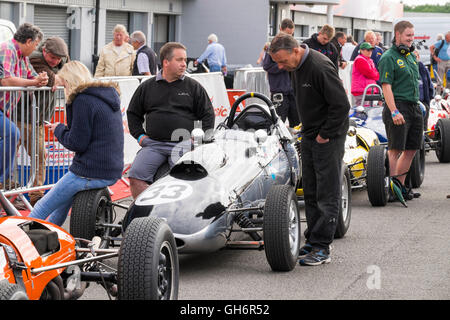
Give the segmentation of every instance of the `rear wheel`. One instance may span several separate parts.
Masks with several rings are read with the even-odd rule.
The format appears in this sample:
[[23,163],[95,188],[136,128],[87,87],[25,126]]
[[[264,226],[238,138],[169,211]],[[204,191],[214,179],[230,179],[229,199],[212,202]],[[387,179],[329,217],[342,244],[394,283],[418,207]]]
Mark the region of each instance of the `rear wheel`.
[[425,174],[425,145],[423,140],[420,149],[416,153],[414,157],[409,171],[405,181],[408,186],[412,188],[419,188],[424,180]]
[[389,162],[386,148],[381,145],[376,145],[369,149],[367,164],[367,190],[370,203],[374,206],[385,206],[388,200],[389,184]]
[[103,188],[101,189],[93,189],[80,192],[76,194],[72,205],[72,209],[70,219],[70,233],[75,237],[90,240],[95,236],[99,236],[102,240],[100,244],[100,248],[107,248],[109,245],[109,237],[112,229],[103,225],[106,223],[112,224],[113,220],[113,210],[111,204],[111,199],[107,188]]
[[436,125],[436,137],[437,143],[435,151],[438,159],[441,163],[445,163],[450,162],[450,119],[439,119]]
[[300,230],[300,219],[296,196],[293,187],[286,185],[277,185],[272,187],[268,194],[265,202],[263,227],[264,245],[266,257],[273,271],[290,271],[295,267],[298,257],[301,233]]
[[118,269],[118,297],[122,300],[172,300],[177,299],[178,295],[179,270],[177,249],[174,237],[167,223],[162,219],[150,217],[134,218],[126,230],[119,252]]

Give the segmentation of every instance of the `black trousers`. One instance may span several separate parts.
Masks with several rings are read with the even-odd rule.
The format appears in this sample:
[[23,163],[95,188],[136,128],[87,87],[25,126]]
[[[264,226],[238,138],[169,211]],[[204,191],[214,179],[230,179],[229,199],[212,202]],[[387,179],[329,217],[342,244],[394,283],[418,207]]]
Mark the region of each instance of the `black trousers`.
[[305,211],[307,223],[307,228],[304,233],[306,242],[317,248],[328,250],[328,246],[332,243],[336,229],[341,202],[342,187],[341,182],[344,148],[346,135],[332,139],[327,143],[323,144],[319,144],[314,139],[303,137],[301,142],[302,158],[302,182],[304,191],[305,207]]

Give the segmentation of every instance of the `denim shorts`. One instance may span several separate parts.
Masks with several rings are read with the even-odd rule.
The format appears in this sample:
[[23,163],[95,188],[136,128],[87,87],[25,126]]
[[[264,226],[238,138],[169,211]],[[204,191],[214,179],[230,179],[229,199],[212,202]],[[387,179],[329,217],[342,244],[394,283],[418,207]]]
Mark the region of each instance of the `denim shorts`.
[[382,117],[385,125],[388,143],[388,150],[419,150],[421,147],[423,139],[423,116],[419,104],[411,102],[395,101],[397,108],[403,116],[405,120],[405,124],[401,125],[394,125],[392,117],[390,110],[385,103]]

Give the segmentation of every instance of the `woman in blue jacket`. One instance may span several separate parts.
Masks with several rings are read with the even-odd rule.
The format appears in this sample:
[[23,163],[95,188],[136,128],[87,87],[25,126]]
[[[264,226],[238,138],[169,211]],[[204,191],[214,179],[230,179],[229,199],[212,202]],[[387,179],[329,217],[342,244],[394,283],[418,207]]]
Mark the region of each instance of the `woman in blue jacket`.
[[67,125],[58,123],[47,125],[62,145],[69,150],[75,152],[73,162],[68,171],[57,183],[41,200],[37,202],[29,217],[45,219],[49,216],[49,221],[60,226],[64,223],[76,193],[85,190],[101,188],[112,185],[121,177],[123,169],[123,152],[124,138],[118,86],[111,82],[94,81],[90,72],[83,64],[77,61],[73,61],[64,65],[58,74],[64,81],[66,100]]

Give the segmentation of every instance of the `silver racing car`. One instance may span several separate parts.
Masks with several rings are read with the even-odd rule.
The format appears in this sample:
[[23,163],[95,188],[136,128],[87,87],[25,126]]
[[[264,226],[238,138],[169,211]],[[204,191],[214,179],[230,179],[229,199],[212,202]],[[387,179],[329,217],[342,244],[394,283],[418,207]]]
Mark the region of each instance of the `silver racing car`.
[[[231,109],[229,117],[215,130],[211,137],[206,138],[201,129],[195,129],[192,133],[192,150],[184,154],[169,171],[146,189],[128,208],[123,221],[115,229],[109,216],[108,206],[112,202],[103,200],[104,210],[93,210],[96,223],[91,232],[102,236],[107,242],[117,236],[117,228],[126,234],[129,224],[136,219],[144,219],[150,216],[165,220],[173,233],[179,253],[193,253],[210,252],[226,248],[264,250],[270,267],[275,271],[290,271],[295,267],[300,246],[301,236],[298,194],[301,187],[300,149],[298,145],[298,137],[292,135],[290,131],[277,115],[276,110],[279,100],[274,99],[275,104],[264,95],[256,93],[247,93],[236,100]],[[348,228],[350,219],[350,186],[348,170],[343,164],[343,197],[341,214],[338,220],[337,237],[343,237]],[[236,115],[237,106],[244,100],[254,98],[262,100],[264,104],[248,103],[244,110]],[[73,210],[71,218],[71,226],[83,214]],[[78,229],[87,230],[86,224],[80,224]]]

